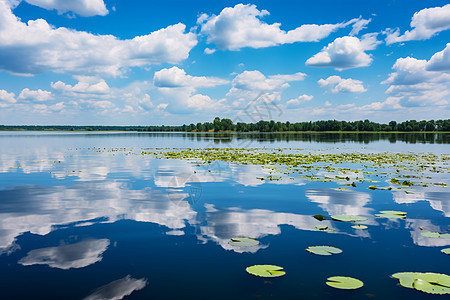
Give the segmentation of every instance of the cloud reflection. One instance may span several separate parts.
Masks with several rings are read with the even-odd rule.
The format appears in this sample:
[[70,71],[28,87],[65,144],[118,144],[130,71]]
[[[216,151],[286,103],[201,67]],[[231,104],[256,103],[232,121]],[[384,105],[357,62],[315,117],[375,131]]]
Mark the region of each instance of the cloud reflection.
[[128,275],[122,279],[116,280],[97,289],[92,294],[82,300],[120,300],[136,291],[143,289],[147,285],[147,281],[145,278],[139,279],[135,279]]
[[65,270],[73,268],[82,268],[98,262],[102,260],[102,255],[106,250],[110,243],[109,239],[94,239],[90,240],[86,240],[75,244],[65,245],[54,247],[43,248],[30,251],[25,257],[21,259],[18,263],[24,266],[37,265],[47,265],[52,268],[57,268]]

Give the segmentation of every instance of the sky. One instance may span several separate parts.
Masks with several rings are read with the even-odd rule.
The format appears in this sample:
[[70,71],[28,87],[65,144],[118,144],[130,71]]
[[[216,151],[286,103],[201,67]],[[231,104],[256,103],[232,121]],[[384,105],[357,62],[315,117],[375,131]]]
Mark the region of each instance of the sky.
[[261,119],[294,122],[336,119],[350,121],[367,119],[377,122],[448,119],[450,95],[450,2],[437,0],[375,0],[371,1],[337,0],[306,1],[290,0],[242,2],[238,1],[189,1],[167,0],[163,1],[77,0],[0,0],[0,125],[177,125],[211,121],[216,117],[229,118],[236,122],[254,122]]

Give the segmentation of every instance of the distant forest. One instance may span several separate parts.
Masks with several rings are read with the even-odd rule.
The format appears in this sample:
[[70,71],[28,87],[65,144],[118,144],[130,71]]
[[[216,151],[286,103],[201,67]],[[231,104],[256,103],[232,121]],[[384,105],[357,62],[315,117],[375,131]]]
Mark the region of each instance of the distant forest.
[[180,132],[283,132],[298,132],[313,131],[317,132],[330,131],[345,131],[356,132],[360,131],[371,132],[381,132],[400,131],[409,132],[413,131],[417,132],[424,131],[430,132],[437,131],[450,131],[450,119],[444,120],[437,120],[421,121],[411,120],[398,123],[394,121],[384,124],[368,121],[370,120],[348,122],[344,121],[331,120],[323,121],[298,122],[294,123],[289,122],[261,121],[254,123],[247,123],[237,122],[235,125],[231,119],[216,117],[213,122],[209,122],[177,126],[86,126],[54,125],[56,126],[26,125],[11,126],[5,125],[0,125],[0,130],[58,131],[151,131]]

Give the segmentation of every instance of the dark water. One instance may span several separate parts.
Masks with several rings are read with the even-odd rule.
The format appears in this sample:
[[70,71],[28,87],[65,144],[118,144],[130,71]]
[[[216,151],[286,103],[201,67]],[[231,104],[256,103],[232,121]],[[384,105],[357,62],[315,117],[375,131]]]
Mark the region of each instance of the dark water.
[[[275,181],[264,181],[257,178],[267,176],[269,171],[261,166],[239,165],[221,162],[207,168],[188,161],[154,159],[140,154],[144,148],[198,148],[221,147],[264,148],[299,148],[306,152],[330,153],[349,152],[429,152],[439,154],[449,154],[449,135],[443,134],[375,134],[371,135],[307,134],[280,134],[234,135],[146,133],[88,134],[48,133],[14,133],[2,132],[0,138],[0,299],[297,299],[445,299],[446,296],[429,295],[399,286],[391,274],[404,271],[450,273],[450,257],[439,251],[450,246],[450,239],[428,238],[420,234],[423,230],[444,233],[450,233],[450,191],[445,187],[412,188],[410,192],[367,189],[370,183],[362,183],[348,190],[338,190],[340,183],[308,181],[296,176]],[[353,229],[351,223],[327,220],[320,222],[311,216],[318,214],[325,215],[350,214],[368,217],[367,230]],[[258,278],[246,273],[245,268],[256,264],[272,264],[284,267],[287,275],[277,278]],[[364,288],[348,291],[333,289],[325,284],[327,278],[335,275],[356,277],[364,282]],[[328,245],[343,249],[342,255],[318,256],[305,251],[307,246]],[[250,249],[234,247],[228,244],[230,238],[240,236],[257,238],[261,244]],[[373,217],[379,210],[398,210],[408,212],[405,220]],[[449,184],[448,165],[444,165],[447,172],[432,174],[434,180]],[[334,233],[315,230],[315,225],[327,225]],[[389,186],[383,180],[380,185]]]

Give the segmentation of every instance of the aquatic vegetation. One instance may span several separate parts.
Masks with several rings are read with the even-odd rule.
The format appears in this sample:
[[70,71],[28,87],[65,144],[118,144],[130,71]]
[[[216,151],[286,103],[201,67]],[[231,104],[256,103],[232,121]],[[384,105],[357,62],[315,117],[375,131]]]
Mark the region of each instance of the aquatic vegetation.
[[450,255],[450,248],[444,248],[446,249],[442,249],[441,252],[445,254]]
[[231,238],[229,242],[227,243],[233,246],[240,247],[248,247],[257,246],[259,243],[259,241],[255,239],[246,237],[233,237],[235,238]]
[[249,274],[260,277],[279,277],[285,275],[286,273],[284,272],[282,267],[274,265],[252,265],[254,266],[247,267],[246,270]]
[[425,231],[426,232],[421,232],[421,235],[425,237],[433,238],[450,239],[450,234],[447,233],[447,234],[435,232]]
[[305,250],[307,251],[314,254],[321,255],[330,255],[342,253],[342,250],[338,248],[330,246],[310,246]]
[[393,211],[390,210],[386,211],[380,211],[380,214],[375,214],[375,216],[381,218],[398,219],[405,219],[407,214],[406,212],[398,211]]
[[[448,166],[450,155],[445,154],[439,155],[428,153],[394,153],[390,152],[376,153],[303,153],[301,149],[277,149],[255,148],[201,148],[195,149],[187,148],[148,148],[140,154],[162,159],[177,159],[193,161],[198,167],[203,166],[207,168],[215,161],[219,161],[247,165],[260,165],[269,170],[270,175],[263,177],[259,176],[258,179],[265,181],[279,181],[284,179],[283,175],[290,175],[291,181],[295,177],[310,181],[328,182],[332,181],[350,187],[355,187],[361,182],[380,183],[382,178],[386,177],[386,182],[394,186],[381,186],[371,185],[367,187],[371,190],[393,190],[410,189],[416,186],[426,187],[431,186],[449,187],[447,183],[439,182],[431,182],[432,177],[426,176],[435,173],[448,173],[450,170]],[[277,172],[282,176],[274,176]],[[412,182],[411,178],[418,180]],[[344,187],[340,190],[348,189]]]
[[354,225],[353,224],[352,228],[357,229],[361,229],[361,230],[369,228],[367,227],[369,226],[358,224]]
[[365,221],[368,219],[365,217],[354,215],[334,215],[330,217],[332,218],[332,219],[337,221],[348,222],[358,222]]
[[450,294],[450,276],[445,274],[433,273],[427,273],[405,272],[400,272],[392,275],[392,277],[399,280],[399,284],[404,287],[418,290],[422,292],[433,294]]
[[356,289],[361,288],[364,284],[362,281],[355,278],[342,276],[335,276],[327,278],[326,284],[332,287],[340,289]]

